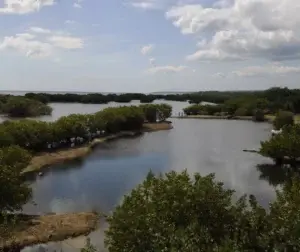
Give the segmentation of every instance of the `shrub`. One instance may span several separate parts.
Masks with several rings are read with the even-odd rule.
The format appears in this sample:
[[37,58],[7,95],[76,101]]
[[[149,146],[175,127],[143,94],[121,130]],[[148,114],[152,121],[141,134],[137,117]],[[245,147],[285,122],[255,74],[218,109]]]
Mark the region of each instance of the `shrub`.
[[294,116],[292,112],[286,111],[279,111],[276,116],[273,123],[274,128],[278,130],[287,125],[293,125],[294,123]]

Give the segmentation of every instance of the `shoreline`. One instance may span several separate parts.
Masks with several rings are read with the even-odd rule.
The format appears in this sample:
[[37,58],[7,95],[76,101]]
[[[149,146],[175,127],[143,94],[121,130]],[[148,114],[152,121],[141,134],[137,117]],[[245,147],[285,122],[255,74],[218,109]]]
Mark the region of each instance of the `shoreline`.
[[46,152],[40,153],[33,157],[30,163],[21,173],[23,175],[30,173],[37,172],[44,168],[52,165],[59,164],[70,161],[82,158],[88,155],[94,148],[103,143],[114,140],[122,138],[130,137],[134,137],[142,134],[148,132],[152,132],[164,130],[169,130],[173,128],[171,122],[165,121],[167,122],[151,123],[144,123],[143,128],[139,131],[125,131],[121,132],[101,138],[97,138],[93,140],[87,144],[76,148],[70,148],[66,149],[58,150],[54,152]]
[[[65,240],[66,239],[83,235],[87,235],[98,228],[100,215],[92,212],[80,212],[78,213],[57,214],[37,216],[31,215],[19,215],[19,220],[12,230],[1,232],[0,239],[0,250],[2,251],[19,250],[25,247],[45,243]],[[6,234],[10,237],[5,237]]]
[[[249,121],[253,121],[253,117],[251,116],[235,116],[231,118],[226,117],[228,116],[223,116],[205,115],[186,115],[184,116],[171,116],[171,118],[176,119],[207,119],[226,120],[240,120]],[[275,115],[272,115],[269,114],[265,115],[265,120],[262,122],[273,123],[274,119],[275,119]],[[297,113],[294,117],[295,124],[296,123],[300,123],[300,115],[298,114]]]

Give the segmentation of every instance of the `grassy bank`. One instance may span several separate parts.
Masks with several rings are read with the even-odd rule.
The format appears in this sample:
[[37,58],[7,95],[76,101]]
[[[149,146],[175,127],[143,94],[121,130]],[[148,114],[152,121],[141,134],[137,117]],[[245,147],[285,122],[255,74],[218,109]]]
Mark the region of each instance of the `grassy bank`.
[[82,235],[86,235],[97,228],[99,217],[97,213],[69,213],[71,214],[36,216],[29,216],[23,215],[18,217],[16,225],[10,225],[8,230],[4,230],[0,228],[0,250],[20,249],[29,246],[42,243],[46,243],[52,241],[61,241],[71,237],[74,237]]
[[[75,148],[61,150],[53,152],[44,152],[37,155],[33,157],[29,165],[23,170],[22,174],[38,171],[43,168],[52,165],[63,163],[72,160],[85,157],[87,155],[98,145],[104,142],[113,140],[125,137],[132,137],[137,135],[141,133],[141,132],[124,131],[122,132],[101,138],[95,139],[90,143],[88,145]],[[172,128],[172,124],[168,122],[161,123],[145,123],[143,126],[143,132],[151,132],[163,130],[168,130]]]

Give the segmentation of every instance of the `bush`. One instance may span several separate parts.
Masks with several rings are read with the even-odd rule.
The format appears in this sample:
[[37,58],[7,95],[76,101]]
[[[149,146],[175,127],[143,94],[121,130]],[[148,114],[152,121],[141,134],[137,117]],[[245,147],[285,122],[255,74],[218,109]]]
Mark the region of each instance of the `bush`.
[[256,109],[253,114],[253,121],[257,122],[261,122],[265,121],[265,115],[263,110],[261,109]]
[[156,177],[150,172],[142,184],[138,185],[122,202],[108,219],[109,227],[106,233],[105,243],[109,251],[119,252],[128,251],[209,251],[213,252],[276,251],[300,251],[299,235],[300,215],[300,181],[299,177],[294,177],[290,183],[286,183],[281,190],[277,192],[277,198],[271,205],[268,213],[257,202],[254,196],[250,196],[247,203],[246,195],[237,200],[233,200],[233,191],[224,188],[222,183],[216,182],[213,175],[201,177],[198,173],[191,178],[186,171],[181,173],[171,172],[164,176]]
[[235,111],[234,115],[237,116],[247,116],[248,114],[248,112],[246,108],[242,107],[240,108],[239,108]]
[[52,112],[52,108],[39,101],[25,98],[23,97],[9,97],[4,104],[2,104],[0,112],[6,114],[11,117],[32,117],[44,115],[50,115]]
[[291,162],[295,162],[300,156],[300,125],[296,124],[297,125],[287,126],[284,128],[282,133],[274,136],[270,139],[261,143],[260,153],[264,156],[272,158],[277,163],[282,163],[286,157]]
[[293,125],[294,123],[294,114],[292,112],[286,111],[279,111],[276,116],[274,120],[273,125],[276,130],[278,130],[282,128],[287,125]]

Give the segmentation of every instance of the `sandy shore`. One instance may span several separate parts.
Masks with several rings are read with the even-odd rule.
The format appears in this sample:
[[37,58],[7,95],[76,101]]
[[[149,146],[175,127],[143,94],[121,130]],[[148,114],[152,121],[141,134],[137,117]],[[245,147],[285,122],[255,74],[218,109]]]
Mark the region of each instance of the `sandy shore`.
[[9,225],[8,229],[1,227],[0,230],[0,250],[19,249],[36,244],[45,243],[52,241],[61,241],[68,238],[88,234],[97,228],[99,220],[99,215],[95,213],[83,213],[74,213],[58,215],[33,216],[21,215],[18,218],[18,222],[14,225]]

